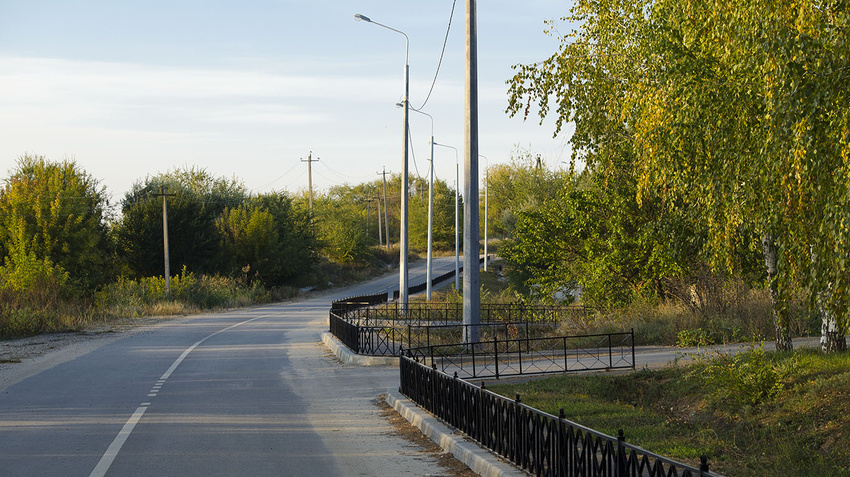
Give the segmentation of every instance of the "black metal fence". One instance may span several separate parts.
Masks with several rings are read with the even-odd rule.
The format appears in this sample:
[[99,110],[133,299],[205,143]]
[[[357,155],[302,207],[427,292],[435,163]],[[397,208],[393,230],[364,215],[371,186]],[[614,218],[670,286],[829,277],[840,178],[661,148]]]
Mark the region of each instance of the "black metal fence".
[[400,391],[425,409],[486,447],[533,474],[548,477],[597,477],[682,477],[711,476],[705,455],[698,467],[679,463],[626,443],[622,430],[616,438],[566,420],[563,412],[557,417],[522,404],[519,398],[511,400],[465,381],[419,363],[403,355],[400,359]]
[[[380,356],[397,356],[400,349],[434,345],[460,343],[463,328],[469,326],[462,323],[462,303],[409,303],[406,311],[396,302],[369,304],[368,297],[354,297],[346,301],[334,302],[330,314],[330,331],[347,346],[358,353]],[[477,325],[483,337],[521,337],[529,339],[541,336],[551,336],[557,323],[583,318],[590,312],[586,309],[578,307],[555,307],[527,306],[520,304],[482,304],[480,314],[481,324]],[[353,346],[354,332],[335,321],[341,320],[357,328],[357,346]]]
[[[462,343],[461,333],[448,339],[452,344],[432,345],[405,349],[406,355],[418,362],[428,364],[444,373],[454,373],[464,379],[485,377],[492,378],[538,374],[625,369],[635,368],[634,347],[634,332],[567,336],[548,336],[530,337],[529,324],[526,323],[525,337],[520,337],[521,331],[511,323],[506,326],[507,330],[502,340],[495,333],[490,340],[467,344]],[[428,327],[428,334],[435,332],[443,327]]]

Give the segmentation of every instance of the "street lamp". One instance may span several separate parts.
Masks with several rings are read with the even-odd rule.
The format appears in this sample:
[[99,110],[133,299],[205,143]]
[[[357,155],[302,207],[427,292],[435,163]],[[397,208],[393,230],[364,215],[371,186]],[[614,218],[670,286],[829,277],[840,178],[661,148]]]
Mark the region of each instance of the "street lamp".
[[404,32],[374,21],[363,15],[356,13],[353,18],[358,21],[364,21],[403,35],[405,40],[404,93],[402,102],[403,108],[403,155],[401,175],[402,176],[401,193],[400,251],[399,299],[401,303],[402,313],[406,313],[408,306],[408,189],[409,185],[408,170],[408,120],[409,98],[409,38]]
[[485,177],[485,209],[484,232],[484,272],[487,272],[488,266],[488,198],[489,186],[488,182],[489,178],[489,160],[486,156],[479,154],[479,157],[484,157],[486,162]]
[[[428,211],[427,252],[426,267],[426,300],[430,302],[432,293],[432,281],[433,241],[433,192],[434,170],[434,124],[433,117],[429,114],[417,109],[411,107],[410,110],[425,115],[431,120],[430,153],[429,182]],[[401,107],[401,104],[396,105]]]
[[456,158],[456,180],[455,215],[455,289],[459,291],[460,289],[459,274],[459,186],[459,174],[458,151],[456,147],[437,143],[433,143],[434,146],[439,146],[454,149]]

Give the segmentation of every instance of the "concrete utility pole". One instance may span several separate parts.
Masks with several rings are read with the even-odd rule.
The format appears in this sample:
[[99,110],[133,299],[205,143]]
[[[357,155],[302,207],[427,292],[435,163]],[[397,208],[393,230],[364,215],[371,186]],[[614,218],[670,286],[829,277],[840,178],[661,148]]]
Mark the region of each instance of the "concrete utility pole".
[[485,189],[485,202],[484,233],[484,261],[483,266],[484,272],[488,272],[488,263],[489,259],[488,254],[488,204],[489,182],[489,159],[483,155],[478,156],[485,158],[486,162],[485,177],[485,181],[484,185]]
[[466,49],[465,100],[465,142],[464,147],[465,167],[464,236],[463,318],[465,343],[476,343],[480,341],[480,281],[479,260],[478,163],[478,104],[477,51],[477,0],[466,0]]
[[381,206],[380,193],[378,193],[378,197],[375,198],[377,204],[378,230],[379,246],[383,245],[382,231],[381,214]]
[[166,297],[170,297],[171,290],[170,269],[169,244],[168,237],[168,225],[167,202],[167,186],[163,185],[161,188],[161,193],[163,201],[163,232],[164,254],[164,275],[165,291]]
[[312,231],[313,225],[313,194],[312,171],[312,162],[318,162],[319,158],[312,160],[312,151],[310,151],[307,160],[301,159],[301,162],[306,162],[308,165],[308,189],[309,193],[308,200],[308,204],[310,217],[311,229]]
[[383,181],[384,208],[384,218],[386,241],[386,248],[389,249],[390,247],[390,238],[389,229],[387,199],[387,187],[386,176],[387,172],[384,166],[382,171]]

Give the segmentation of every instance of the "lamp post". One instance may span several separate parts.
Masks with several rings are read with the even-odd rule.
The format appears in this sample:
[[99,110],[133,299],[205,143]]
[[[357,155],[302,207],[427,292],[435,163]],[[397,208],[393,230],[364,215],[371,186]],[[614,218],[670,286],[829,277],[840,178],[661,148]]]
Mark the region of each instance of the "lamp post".
[[489,175],[489,160],[486,156],[479,154],[479,157],[483,157],[486,161],[485,178],[485,209],[484,232],[484,272],[487,272],[488,268],[488,201],[489,183],[488,185]]
[[404,94],[402,102],[403,108],[403,155],[401,175],[402,182],[400,195],[401,199],[400,243],[399,299],[401,303],[402,313],[406,313],[408,305],[408,191],[409,184],[408,171],[408,121],[409,99],[409,38],[404,32],[371,20],[369,17],[356,13],[353,18],[358,21],[364,21],[403,35],[405,39]]
[[460,290],[459,271],[459,194],[459,172],[458,153],[458,149],[452,146],[437,143],[433,143],[434,146],[438,146],[450,148],[455,151],[456,161],[456,178],[455,211],[455,288],[456,290]]
[[432,276],[433,248],[433,193],[434,171],[434,121],[431,115],[422,111],[411,107],[410,110],[427,116],[431,122],[430,151],[429,182],[428,211],[427,249],[426,270],[426,300],[430,302],[432,294]]

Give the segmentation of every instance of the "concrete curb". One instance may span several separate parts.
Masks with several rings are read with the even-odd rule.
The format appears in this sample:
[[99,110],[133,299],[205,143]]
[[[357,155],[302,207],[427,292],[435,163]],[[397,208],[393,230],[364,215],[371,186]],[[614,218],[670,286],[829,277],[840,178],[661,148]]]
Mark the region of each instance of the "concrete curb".
[[495,455],[472,442],[466,441],[462,434],[456,434],[442,422],[427,413],[410,400],[400,395],[400,393],[388,390],[385,401],[413,425],[420,429],[422,433],[467,466],[474,472],[483,477],[506,477],[529,476],[525,472],[501,460]]
[[362,366],[379,366],[398,367],[399,363],[398,357],[387,357],[359,355],[354,353],[347,347],[341,343],[329,332],[326,331],[322,333],[322,341],[342,362],[349,365]]
[[[416,427],[426,436],[482,477],[505,477],[528,476],[528,474],[507,463],[500,461],[498,457],[474,443],[465,440],[462,434],[454,434],[446,425],[423,410],[417,405],[396,391],[387,390],[386,400],[399,414]],[[347,365],[364,366],[375,366],[398,367],[398,357],[376,357],[359,355],[351,352],[349,348],[340,343],[331,333],[326,331],[322,333],[322,341],[334,354],[340,360]]]

